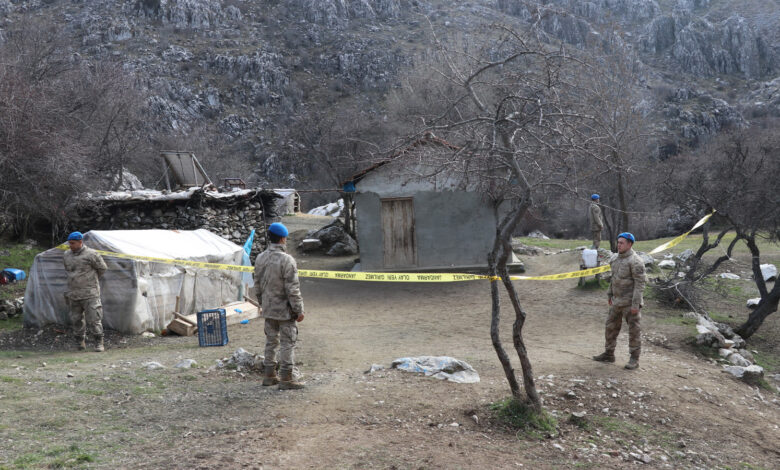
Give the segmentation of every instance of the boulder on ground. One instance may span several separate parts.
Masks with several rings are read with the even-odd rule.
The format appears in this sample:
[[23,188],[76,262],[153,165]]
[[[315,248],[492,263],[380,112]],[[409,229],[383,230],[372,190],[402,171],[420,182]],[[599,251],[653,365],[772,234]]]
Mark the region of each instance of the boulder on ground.
[[353,240],[350,244],[339,242],[333,244],[326,254],[330,256],[339,256],[354,255],[358,252],[357,248],[357,244]]
[[776,280],[778,275],[778,270],[776,266],[772,264],[761,264],[760,269],[763,277],[765,281],[769,281]]
[[643,252],[637,252],[637,253],[641,258],[642,259],[645,266],[651,266],[655,264],[655,259],[650,255]]
[[752,309],[756,308],[759,304],[762,298],[758,297],[756,298],[752,298],[747,300],[746,305],[747,307]]
[[315,232],[308,238],[313,239],[318,239],[321,243],[322,249],[326,250],[326,254],[332,256],[355,255],[358,251],[358,246],[356,241],[346,232],[342,223],[338,220]]
[[676,265],[675,261],[667,259],[660,261],[658,264],[659,267],[663,269],[673,269],[677,266]]
[[718,275],[720,276],[718,277],[725,279],[738,280],[740,279],[739,275],[738,275],[731,273],[722,273]]
[[757,365],[751,365],[746,367],[738,366],[724,366],[724,371],[732,375],[737,378],[741,379],[745,382],[752,385],[757,385],[764,375],[764,371],[762,367]]
[[694,255],[694,251],[690,249],[686,249],[676,257],[681,263],[685,263],[690,257]]
[[512,249],[516,254],[523,255],[532,256],[545,254],[543,248],[523,244],[521,243],[512,243]]
[[747,367],[751,365],[751,362],[746,359],[741,355],[740,354],[736,352],[728,356],[728,361],[733,364],[738,366]]
[[318,250],[322,247],[322,241],[316,238],[307,238],[300,243],[299,248],[304,252],[310,252]]
[[532,238],[537,238],[547,240],[550,238],[544,234],[540,231],[539,230],[535,230],[533,231],[527,235],[527,237]]

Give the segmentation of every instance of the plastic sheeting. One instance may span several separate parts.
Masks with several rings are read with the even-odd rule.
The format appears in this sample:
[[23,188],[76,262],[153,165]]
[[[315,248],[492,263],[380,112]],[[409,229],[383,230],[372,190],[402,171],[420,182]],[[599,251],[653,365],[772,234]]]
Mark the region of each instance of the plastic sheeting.
[[406,357],[397,359],[393,361],[391,367],[404,371],[421,373],[441,380],[445,380],[460,383],[478,383],[480,380],[479,376],[475,369],[466,362],[447,356],[421,356],[417,357]]
[[[141,261],[113,258],[104,256],[108,269],[101,281],[101,296],[104,314],[103,326],[125,333],[137,334],[147,330],[161,330],[171,321],[176,305],[176,297],[180,298],[179,313],[189,314],[219,306],[238,299],[241,277],[239,272],[204,269]],[[91,248],[133,255],[190,260],[228,264],[241,264],[243,248],[208,231],[203,229],[192,231],[153,230],[91,231],[84,235],[84,243]],[[67,279],[62,260],[63,251],[55,248],[37,255],[32,266],[25,294],[24,323],[29,326],[42,326],[48,324],[68,324],[68,309],[64,296],[67,284]]]

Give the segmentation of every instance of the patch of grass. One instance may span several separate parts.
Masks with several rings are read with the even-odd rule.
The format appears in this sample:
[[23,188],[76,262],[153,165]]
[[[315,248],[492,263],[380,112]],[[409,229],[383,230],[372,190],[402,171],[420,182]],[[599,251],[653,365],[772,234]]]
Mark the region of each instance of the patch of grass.
[[511,428],[524,433],[527,437],[538,438],[545,438],[545,434],[550,435],[557,433],[557,420],[545,410],[537,411],[526,403],[513,397],[510,397],[490,405],[490,409],[498,420]]
[[598,279],[594,278],[590,279],[584,281],[580,286],[579,282],[576,288],[586,290],[605,290],[609,288],[609,282],[602,279]]
[[697,344],[695,337],[691,337],[686,340],[687,344],[692,348],[694,352],[706,358],[718,360],[721,359],[717,349],[709,346]]
[[767,391],[774,393],[778,393],[778,389],[776,388],[765,379],[761,378],[757,380],[756,385],[760,388]]
[[754,360],[755,364],[759,365],[767,371],[775,371],[780,370],[780,355],[773,354],[769,353],[759,352],[761,353],[753,353]]
[[20,329],[23,327],[23,323],[22,314],[17,316],[6,320],[0,320],[0,332],[7,331],[15,331]]
[[6,376],[0,376],[0,382],[5,383],[11,383],[15,384],[22,383],[22,379]]
[[47,449],[41,451],[28,453],[20,456],[13,461],[13,467],[2,467],[5,468],[16,468],[20,469],[35,468],[85,468],[89,463],[93,463],[97,460],[90,454],[81,450],[75,443],[67,447],[59,446]]

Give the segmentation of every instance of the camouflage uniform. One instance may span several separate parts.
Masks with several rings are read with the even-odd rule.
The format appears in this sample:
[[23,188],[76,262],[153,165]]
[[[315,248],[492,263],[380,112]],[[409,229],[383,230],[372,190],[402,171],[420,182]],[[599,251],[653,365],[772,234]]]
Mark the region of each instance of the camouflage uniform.
[[83,340],[87,329],[97,340],[102,341],[103,333],[102,320],[103,316],[99,280],[107,270],[107,266],[101,256],[87,246],[83,246],[76,252],[69,250],[64,253],[63,262],[67,274],[68,288],[65,295],[70,311],[70,319],[74,329],[74,333],[77,338]]
[[600,244],[603,227],[602,211],[596,202],[593,202],[590,206],[589,210],[590,226],[594,248],[598,249]]
[[279,364],[282,371],[292,371],[294,364],[294,351],[298,334],[295,318],[304,312],[303,300],[301,295],[296,263],[293,257],[286,253],[284,245],[271,243],[267,249],[257,257],[255,265],[255,281],[257,298],[262,308],[262,314],[265,319],[265,327],[266,341],[264,365],[275,367],[277,362],[276,357],[280,345]]
[[605,349],[607,353],[614,355],[617,339],[621,329],[623,317],[625,318],[629,328],[629,351],[632,357],[638,359],[641,349],[640,325],[641,311],[634,315],[629,311],[633,308],[639,310],[643,305],[643,292],[646,280],[644,264],[641,258],[632,249],[620,254],[611,264],[612,278],[608,292],[608,296],[612,303],[606,323],[605,338]]

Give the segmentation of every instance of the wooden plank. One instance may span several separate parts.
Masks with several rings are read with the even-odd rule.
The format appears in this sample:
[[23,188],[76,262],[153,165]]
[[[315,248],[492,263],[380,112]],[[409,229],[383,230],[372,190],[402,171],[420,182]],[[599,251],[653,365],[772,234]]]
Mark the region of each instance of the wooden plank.
[[384,268],[398,268],[413,267],[417,265],[417,257],[414,230],[414,214],[412,198],[381,199],[381,219],[383,236]]
[[197,326],[190,325],[190,324],[178,318],[175,318],[168,324],[167,329],[171,332],[181,336],[190,336],[194,335],[197,331]]

